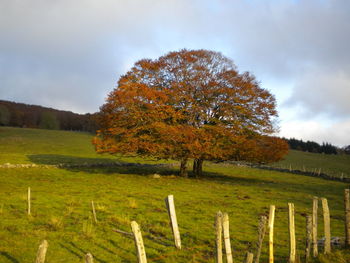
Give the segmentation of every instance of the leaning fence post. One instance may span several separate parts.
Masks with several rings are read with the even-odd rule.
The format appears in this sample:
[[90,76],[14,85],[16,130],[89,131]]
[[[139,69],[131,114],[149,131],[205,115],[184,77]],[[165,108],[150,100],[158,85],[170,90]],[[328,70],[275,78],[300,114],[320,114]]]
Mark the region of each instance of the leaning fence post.
[[313,257],[317,257],[318,255],[317,229],[318,224],[317,220],[318,204],[318,197],[313,197],[313,202],[312,219],[312,235],[313,253]]
[[35,263],[44,263],[45,261],[46,254],[48,246],[48,242],[45,240],[43,240],[39,246],[37,253],[36,259]]
[[261,216],[259,221],[258,232],[258,238],[256,250],[256,255],[254,261],[254,263],[259,263],[259,261],[261,253],[262,245],[266,230],[266,226],[267,218],[266,216]]
[[231,246],[230,240],[229,229],[229,218],[227,213],[224,213],[223,216],[223,228],[224,240],[226,255],[227,259],[227,263],[231,263],[233,262]]
[[345,246],[349,248],[350,246],[350,189],[345,189],[344,194],[344,200],[345,218]]
[[138,263],[147,263],[146,253],[145,250],[142,236],[141,231],[137,222],[133,221],[132,220],[131,225],[132,230],[134,237],[135,245],[137,252]]
[[325,242],[324,245],[324,253],[330,253],[331,251],[331,241],[330,222],[330,215],[329,210],[328,203],[326,198],[321,198],[323,211],[324,223]]
[[217,212],[215,224],[216,232],[216,261],[217,263],[221,263],[223,262],[222,253],[222,235],[223,217],[221,211]]
[[175,246],[177,249],[181,249],[181,242],[180,233],[178,227],[177,219],[175,210],[174,199],[173,195],[168,195],[168,196],[165,200],[168,211],[169,217],[171,222],[172,230],[174,238]]
[[93,257],[91,253],[87,253],[85,256],[85,263],[93,263]]
[[30,215],[31,213],[31,191],[30,187],[28,187],[27,196],[27,214]]
[[294,210],[294,204],[292,203],[288,203],[288,207],[289,211],[288,216],[289,229],[290,245],[290,250],[289,263],[294,263],[296,258],[296,246],[295,233],[295,229]]
[[94,218],[94,222],[97,223],[97,220],[95,208],[93,200],[91,202],[93,216]]
[[247,251],[246,256],[244,263],[253,263],[253,259],[254,257],[253,253],[249,252],[248,253]]
[[274,261],[273,243],[273,236],[274,232],[273,231],[274,225],[275,211],[275,207],[274,205],[270,205],[269,219],[268,223],[269,231],[269,263],[273,263]]
[[306,239],[305,256],[305,263],[308,263],[310,258],[311,245],[312,241],[312,219],[310,215],[307,215],[306,218]]

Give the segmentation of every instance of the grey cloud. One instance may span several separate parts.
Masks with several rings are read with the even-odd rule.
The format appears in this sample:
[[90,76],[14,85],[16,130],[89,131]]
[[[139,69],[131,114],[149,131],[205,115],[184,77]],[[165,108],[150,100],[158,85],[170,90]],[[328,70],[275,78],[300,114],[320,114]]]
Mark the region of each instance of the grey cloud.
[[[71,1],[67,0],[50,1],[40,0],[5,0],[0,2],[0,97],[40,104],[47,103],[53,106],[67,105],[68,109],[76,109],[81,112],[97,110],[103,99],[114,86],[119,75],[124,73],[136,60],[145,57],[155,58],[168,51],[183,48],[205,48],[220,51],[234,59],[240,69],[252,71],[260,81],[293,84],[292,97],[282,106],[288,108],[300,103],[308,113],[327,113],[338,117],[349,115],[349,107],[345,100],[349,93],[350,57],[348,46],[350,39],[350,2],[346,0],[274,1],[228,1],[144,0]],[[318,105],[320,100],[326,102],[326,107]],[[315,94],[321,98],[315,101]]]
[[55,107],[65,106],[69,109],[81,112],[94,111],[103,103],[103,99],[114,86],[119,75],[125,72],[126,67],[130,65],[130,58],[138,59],[160,51],[153,39],[159,31],[160,18],[165,18],[170,11],[186,14],[186,6],[183,1],[168,1],[166,5],[162,0],[154,1],[38,1],[1,1],[0,6],[0,98]]
[[[78,105],[80,97],[75,95],[73,91],[78,89],[83,92],[82,83],[77,85],[72,81],[73,75],[80,75],[82,71],[86,73],[86,66],[89,61],[85,55],[87,51],[83,52],[85,47],[82,42],[75,46],[74,43],[80,36],[74,36],[72,29],[73,26],[63,25],[60,29],[59,24],[52,11],[56,7],[49,7],[40,1],[33,1],[31,6],[28,0],[22,2],[14,1],[11,3],[5,1],[0,8],[2,12],[0,16],[1,22],[1,28],[3,39],[0,45],[0,55],[3,61],[1,64],[1,98],[56,107],[62,100],[69,101],[71,97],[75,97]],[[75,108],[73,103],[69,109]],[[66,29],[66,36],[62,33]],[[48,19],[51,14],[53,17]]]
[[[291,97],[285,104],[286,107],[296,105],[302,105],[304,117],[309,119],[313,118],[317,115],[325,115],[332,119],[345,119],[350,117],[350,105],[349,101],[350,95],[350,71],[340,70],[326,71],[322,68],[318,69],[311,69],[306,73],[301,75],[296,84]],[[303,118],[301,115],[299,119]]]
[[233,25],[232,31],[230,35],[232,46],[239,49],[239,60],[245,68],[252,68],[257,75],[267,79],[278,79],[282,82],[295,84],[291,98],[282,106],[287,107],[297,104],[302,104],[305,111],[310,113],[309,117],[316,114],[326,114],[341,118],[349,117],[350,110],[348,101],[350,86],[350,54],[348,47],[350,40],[350,1],[318,1],[254,1],[254,10],[250,3],[241,0],[240,4],[235,3],[223,11],[224,23]]
[[224,23],[229,24],[232,29],[229,34],[234,47],[239,49],[249,64],[259,64],[259,66],[265,65],[264,70],[269,72],[269,74],[279,73],[283,76],[287,76],[291,74],[296,74],[303,69],[304,65],[316,63],[326,64],[330,63],[334,65],[347,65],[350,57],[350,53],[346,52],[350,37],[346,32],[350,32],[350,19],[348,15],[350,10],[350,2],[346,1],[321,1],[313,0],[311,1],[254,1],[254,9],[249,2],[241,1],[239,5],[233,4],[223,12]]

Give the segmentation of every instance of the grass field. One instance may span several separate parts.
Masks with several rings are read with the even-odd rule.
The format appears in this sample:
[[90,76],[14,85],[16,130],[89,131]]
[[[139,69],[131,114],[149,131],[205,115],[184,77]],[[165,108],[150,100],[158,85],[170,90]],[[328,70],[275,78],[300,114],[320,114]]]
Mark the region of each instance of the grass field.
[[[305,231],[305,214],[311,213],[312,196],[327,197],[330,208],[331,216],[332,236],[344,236],[343,211],[343,190],[348,186],[344,183],[323,180],[316,178],[235,166],[206,163],[204,167],[205,177],[198,179],[189,179],[170,176],[178,171],[174,168],[151,166],[120,166],[104,168],[0,168],[0,263],[34,262],[38,246],[43,239],[48,239],[47,263],[64,262],[82,262],[83,255],[89,251],[93,254],[96,262],[137,262],[132,238],[111,231],[115,228],[130,232],[130,221],[135,220],[140,224],[149,262],[214,262],[215,238],[213,223],[218,210],[229,213],[230,219],[230,231],[234,258],[234,262],[242,262],[245,252],[252,247],[257,239],[258,216],[268,213],[269,204],[276,204],[275,239],[275,262],[287,262],[288,250],[288,226],[287,202],[294,202],[296,212],[296,228],[298,252],[303,258]],[[91,144],[91,135],[83,133],[10,128],[0,127],[0,164],[9,163],[30,163],[41,164],[110,162],[157,163],[156,161],[137,158],[120,158],[96,155]],[[173,247],[172,235],[164,200],[169,193],[174,195],[183,249],[177,250]],[[319,262],[350,262],[350,253],[343,250],[327,258],[322,257]],[[32,216],[26,216],[26,192],[29,185],[32,190]],[[92,223],[90,203],[92,199],[96,204],[98,224]],[[267,240],[265,236],[261,262],[267,262]],[[320,210],[319,219],[319,235],[322,236],[323,222]],[[161,178],[152,178],[154,173],[162,174]]]
[[313,153],[291,150],[284,160],[274,164],[271,166],[278,167],[283,167],[289,169],[290,165],[293,169],[303,171],[303,170],[313,172],[316,168],[317,171],[321,168],[322,173],[338,177],[342,175],[350,178],[350,155],[329,155],[323,154]]

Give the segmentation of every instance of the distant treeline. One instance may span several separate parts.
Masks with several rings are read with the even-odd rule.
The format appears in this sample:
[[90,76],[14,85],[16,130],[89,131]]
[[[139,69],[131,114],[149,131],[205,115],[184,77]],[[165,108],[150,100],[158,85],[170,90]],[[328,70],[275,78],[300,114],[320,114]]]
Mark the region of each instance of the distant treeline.
[[350,146],[347,146],[343,148],[339,148],[331,144],[326,142],[321,145],[316,142],[312,141],[308,141],[304,142],[303,140],[294,139],[296,138],[287,139],[283,138],[288,142],[290,149],[303,151],[308,152],[316,153],[333,154],[340,154],[338,153],[346,154],[350,154],[349,148]]
[[0,100],[0,126],[6,126],[21,127],[32,128],[55,129],[65,130],[82,131],[87,131],[91,132],[96,130],[96,124],[95,120],[96,114],[78,114],[68,111],[63,111],[39,106]]

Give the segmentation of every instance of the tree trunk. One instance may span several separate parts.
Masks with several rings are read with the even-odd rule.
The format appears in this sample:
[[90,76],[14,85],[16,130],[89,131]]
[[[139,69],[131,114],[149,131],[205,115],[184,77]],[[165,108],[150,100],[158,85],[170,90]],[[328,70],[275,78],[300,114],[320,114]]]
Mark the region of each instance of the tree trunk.
[[197,178],[201,176],[202,176],[202,170],[203,172],[202,166],[203,168],[203,161],[205,160],[201,159],[194,159],[193,164],[193,176]]
[[187,160],[188,160],[187,158],[183,158],[182,160],[181,158],[180,171],[180,176],[184,177],[188,177],[187,166]]
[[198,161],[197,168],[197,174],[199,177],[202,176],[203,172],[203,167],[202,169],[203,165],[204,160],[203,159],[199,159]]
[[198,159],[194,159],[193,162],[193,177],[196,177],[198,163]]

